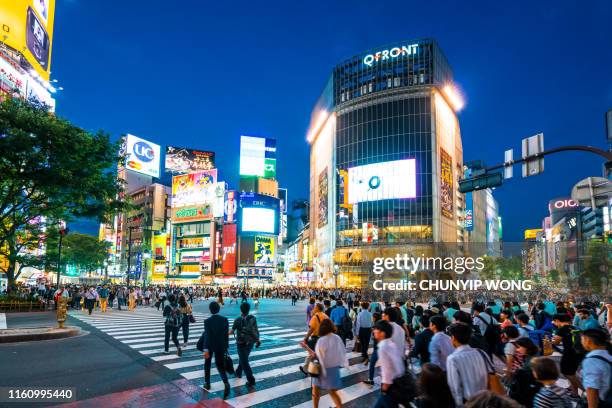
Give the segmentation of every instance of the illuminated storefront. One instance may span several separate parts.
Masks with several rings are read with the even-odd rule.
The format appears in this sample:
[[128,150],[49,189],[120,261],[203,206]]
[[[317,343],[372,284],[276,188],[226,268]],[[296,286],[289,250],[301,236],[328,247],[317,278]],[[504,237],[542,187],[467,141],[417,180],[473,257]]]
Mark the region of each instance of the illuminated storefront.
[[462,142],[456,113],[463,103],[454,88],[451,70],[442,52],[433,40],[421,40],[394,44],[357,55],[337,65],[313,111],[307,139],[311,144],[310,169],[310,212],[312,264],[317,281],[324,286],[339,284],[361,287],[367,281],[371,261],[374,257],[417,249],[427,250],[427,244],[442,242],[462,246],[464,239],[464,198],[457,190],[458,180],[463,171]]

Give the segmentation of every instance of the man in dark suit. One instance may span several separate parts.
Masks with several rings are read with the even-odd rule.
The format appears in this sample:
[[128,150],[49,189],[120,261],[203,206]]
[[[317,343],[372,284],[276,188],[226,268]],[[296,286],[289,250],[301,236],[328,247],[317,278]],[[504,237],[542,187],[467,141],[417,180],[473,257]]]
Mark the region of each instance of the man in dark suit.
[[419,358],[421,366],[430,361],[429,344],[434,334],[432,330],[429,327],[429,315],[425,315],[420,318],[420,326],[423,330],[416,335],[414,345],[408,356],[410,358]]
[[205,374],[205,378],[204,389],[210,389],[210,374],[212,358],[214,356],[216,367],[225,385],[224,397],[229,396],[230,387],[224,365],[224,356],[229,347],[229,338],[228,340],[229,326],[228,319],[218,314],[220,310],[220,305],[214,301],[209,304],[209,309],[212,315],[204,321],[204,356],[205,362],[204,366]]

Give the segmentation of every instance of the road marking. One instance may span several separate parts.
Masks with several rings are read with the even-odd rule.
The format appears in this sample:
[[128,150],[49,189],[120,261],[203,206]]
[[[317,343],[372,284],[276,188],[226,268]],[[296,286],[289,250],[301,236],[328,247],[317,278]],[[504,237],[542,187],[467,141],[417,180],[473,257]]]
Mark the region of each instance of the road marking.
[[[348,387],[340,389],[338,393],[343,404],[347,403],[354,400],[379,390],[379,387],[374,385],[370,385],[360,382]],[[329,394],[320,397],[319,407],[320,406],[326,407],[335,405]],[[292,407],[293,408],[312,408],[312,401],[308,399],[308,401]],[[374,382],[380,382],[380,377],[378,376],[374,378]]]
[[[129,335],[112,336],[116,339],[121,340],[133,338],[147,337],[151,337],[155,336],[159,334],[164,334],[166,330],[162,328],[157,330],[156,330],[143,334],[133,334],[135,332],[131,331]],[[265,330],[263,327],[259,329],[260,333],[265,333],[269,334],[279,332],[295,331],[292,329],[284,329],[280,330],[282,328],[279,326],[265,326]],[[190,334],[203,331],[203,328],[193,329],[193,331],[190,327]],[[279,330],[273,330],[278,328]],[[117,332],[113,334],[118,334]]]
[[[236,408],[250,407],[254,405],[262,403],[310,388],[312,383],[310,378],[305,378],[293,381],[240,396],[224,401]],[[344,377],[359,373],[368,370],[368,367],[362,364],[356,364],[346,368],[340,368],[340,376]],[[359,355],[359,353],[350,353],[353,354]],[[262,376],[256,376],[256,378],[260,378]]]
[[[160,333],[153,333],[133,336],[128,336],[128,339],[124,339],[123,336],[114,338],[119,340],[125,344],[131,344],[143,342],[148,342],[154,340],[164,340],[165,336],[165,330]],[[294,332],[295,330],[291,329],[267,330],[261,329],[259,333],[268,335],[270,334],[279,333]],[[203,327],[202,329],[190,330],[189,335],[200,335],[204,331]],[[179,340],[181,337],[181,333],[179,330]]]

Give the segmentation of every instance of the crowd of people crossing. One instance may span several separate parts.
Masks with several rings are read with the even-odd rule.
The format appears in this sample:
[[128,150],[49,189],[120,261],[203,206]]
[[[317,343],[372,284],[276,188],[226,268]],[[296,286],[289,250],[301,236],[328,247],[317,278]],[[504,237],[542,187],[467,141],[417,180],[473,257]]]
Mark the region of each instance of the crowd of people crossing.
[[[265,288],[202,286],[185,287],[165,286],[131,286],[108,284],[91,286],[67,285],[58,287],[42,284],[21,289],[53,306],[61,296],[67,298],[70,307],[85,314],[108,313],[111,309],[131,311],[141,307],[159,310],[164,322],[164,351],[169,354],[172,342],[179,358],[189,340],[190,326],[195,322],[192,303],[207,300],[210,314],[201,324],[204,328],[197,345],[204,359],[204,389],[210,389],[212,362],[224,384],[224,397],[230,393],[229,376],[246,377],[248,387],[255,387],[256,376],[249,363],[250,352],[261,344],[257,320],[252,311],[263,298],[288,299],[287,308],[305,304],[305,334],[300,344],[305,349],[305,362],[300,368],[303,374],[312,378],[312,402],[317,408],[323,392],[327,392],[336,408],[342,406],[342,369],[349,366],[349,354],[358,355],[368,372],[363,384],[379,389],[376,407],[519,407],[612,407],[612,361],[610,335],[612,328],[612,304],[588,298],[579,301],[544,290],[529,297],[498,293],[460,293],[452,300],[434,296],[429,299],[404,299],[399,301],[357,289],[326,289],[277,286]],[[231,322],[220,312],[226,303],[239,303],[240,314]],[[235,338],[238,360],[236,370],[228,360],[229,338]]]

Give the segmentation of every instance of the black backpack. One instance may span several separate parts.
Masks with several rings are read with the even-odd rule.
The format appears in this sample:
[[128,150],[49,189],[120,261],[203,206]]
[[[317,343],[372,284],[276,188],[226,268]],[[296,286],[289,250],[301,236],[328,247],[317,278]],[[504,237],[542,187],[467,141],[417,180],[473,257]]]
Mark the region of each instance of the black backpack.
[[236,335],[236,343],[240,345],[253,344],[257,342],[257,335],[255,330],[256,322],[255,318],[251,315],[247,315],[246,317],[241,317],[239,325],[237,326]]
[[166,317],[166,319],[165,324],[170,327],[180,327],[182,322],[182,315],[179,309],[178,305],[169,305],[170,309],[171,308],[170,312]]
[[352,334],[352,321],[349,316],[348,311],[346,311],[344,316],[342,317],[341,322],[341,329],[343,333],[347,335]]
[[528,362],[524,366],[516,370],[511,379],[509,385],[509,391],[508,393],[509,397],[515,400],[527,408],[533,407],[533,401],[535,396],[543,385],[536,381]]
[[[493,324],[493,319],[494,318],[490,317],[490,322],[487,322],[483,317],[479,315],[478,318],[486,324],[486,329],[483,335],[487,343],[487,345],[492,346],[497,345],[501,340],[501,332],[499,324]],[[488,350],[491,352],[495,352],[495,347],[493,350]]]

